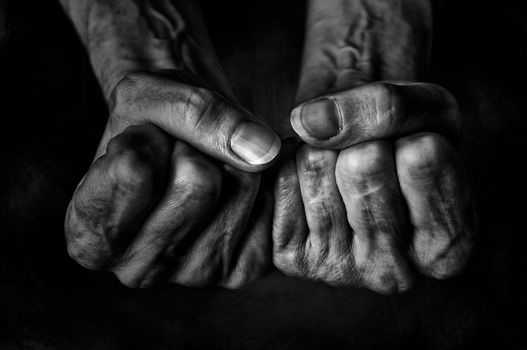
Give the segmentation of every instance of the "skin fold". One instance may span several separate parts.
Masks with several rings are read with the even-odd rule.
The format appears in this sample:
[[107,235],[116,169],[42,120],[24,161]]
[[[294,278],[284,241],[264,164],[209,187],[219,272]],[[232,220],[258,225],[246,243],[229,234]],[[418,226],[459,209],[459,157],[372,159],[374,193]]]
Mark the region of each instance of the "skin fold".
[[413,83],[426,68],[431,42],[431,4],[427,1],[336,0],[308,2],[306,38],[296,106],[292,111],[290,137],[283,141],[265,124],[266,116],[255,116],[239,105],[216,58],[196,1],[61,0],[87,49],[96,75],[108,100],[109,118],[93,163],[74,194],[64,223],[69,254],[85,268],[110,270],[128,287],[145,287],[164,280],[188,286],[220,285],[233,289],[265,275],[274,266],[289,275],[318,280],[334,285],[364,287],[386,294],[410,288],[414,269],[432,277],[445,278],[461,270],[469,254],[473,236],[470,194],[466,191],[461,164],[451,141],[459,137],[460,119],[455,99],[444,89],[433,84]]

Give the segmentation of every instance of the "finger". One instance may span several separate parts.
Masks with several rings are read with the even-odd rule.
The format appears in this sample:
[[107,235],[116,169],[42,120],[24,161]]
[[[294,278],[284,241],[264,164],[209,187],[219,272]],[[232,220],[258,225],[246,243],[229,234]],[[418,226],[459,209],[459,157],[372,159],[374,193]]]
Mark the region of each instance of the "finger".
[[412,255],[416,265],[423,273],[436,278],[446,278],[456,273],[464,266],[472,247],[473,229],[473,214],[467,187],[460,170],[460,165],[453,147],[440,135],[431,133],[422,133],[396,140],[396,156],[397,170],[400,186],[408,206],[410,219],[415,229],[412,245]]
[[403,254],[409,227],[406,216],[404,201],[399,189],[393,156],[391,143],[384,141],[373,141],[354,146],[340,152],[336,167],[336,180],[346,208],[348,221],[354,231],[353,248],[354,264],[363,286],[384,294],[407,290],[412,282],[411,272]]
[[276,267],[282,271],[291,274],[290,269],[303,263],[302,258],[304,254],[296,254],[296,252],[304,250],[304,246],[309,232],[305,216],[296,163],[294,159],[289,159],[281,161],[274,191],[275,204],[273,222],[273,261]]
[[295,108],[291,115],[291,123],[296,133],[307,143],[320,148],[337,149],[343,149],[362,142],[400,136],[421,131],[432,131],[442,133],[446,135],[456,136],[460,127],[460,120],[456,102],[453,96],[445,89],[436,85],[425,83],[379,82],[360,86],[354,89],[327,95],[307,102]]
[[270,272],[273,267],[272,260],[272,243],[271,234],[273,222],[273,196],[268,190],[260,190],[255,201],[255,206],[252,213],[252,218],[248,223],[244,233],[240,237],[236,243],[232,252],[232,258],[230,259],[228,272],[219,284],[220,285],[227,288],[237,288],[265,275]]
[[172,172],[168,186],[165,193],[153,210],[127,251],[113,268],[113,270],[122,283],[130,287],[145,287],[166,276],[175,265],[179,264],[178,259],[186,255],[193,241],[198,237],[208,218],[215,204],[221,189],[221,173],[218,167],[203,155],[178,140],[172,154]]
[[308,232],[308,228],[305,216],[301,193],[296,161],[297,151],[304,143],[296,137],[292,138],[287,138],[282,141],[282,148],[279,163],[275,166],[276,171],[269,175],[272,179],[268,186],[272,188],[274,197],[273,232],[273,244],[274,258],[280,257],[282,251],[287,250],[288,247],[293,248],[301,248],[305,243],[305,239]]
[[152,125],[128,127],[108,143],[106,154],[95,161],[78,187],[69,206],[65,224],[66,239],[69,253],[79,264],[92,269],[100,269],[122,251],[134,236],[164,185],[165,174],[172,142],[164,132]]
[[[223,169],[223,176],[222,191],[218,200],[218,205],[215,209],[211,218],[200,234],[194,238],[186,254],[180,261],[179,265],[174,268],[170,277],[170,281],[179,284],[196,287],[214,284],[218,284],[233,288],[244,281],[253,280],[258,273],[257,269],[254,273],[243,276],[237,276],[236,281],[229,281],[236,267],[236,262],[243,248],[243,239],[249,232],[249,223],[261,213],[253,213],[253,206],[257,197],[260,180],[260,174],[242,172],[229,166],[225,165]],[[261,247],[264,251],[270,247],[265,245]],[[270,229],[266,234],[270,237]]]
[[253,172],[263,170],[275,159],[280,150],[280,138],[271,129],[256,121],[247,111],[235,106],[208,90],[178,83],[159,74],[147,74],[137,73],[129,76],[120,82],[112,97],[110,104],[114,118],[124,118],[129,122],[136,123],[147,122],[155,124],[166,132],[214,158],[241,170]]
[[353,284],[352,268],[347,263],[351,257],[351,251],[352,233],[346,219],[346,212],[335,181],[335,168],[338,152],[331,150],[323,150],[317,149],[305,144],[297,153],[297,169],[302,199],[309,232],[305,243],[304,262],[299,268],[306,268],[305,277],[323,280],[327,283],[337,285]]

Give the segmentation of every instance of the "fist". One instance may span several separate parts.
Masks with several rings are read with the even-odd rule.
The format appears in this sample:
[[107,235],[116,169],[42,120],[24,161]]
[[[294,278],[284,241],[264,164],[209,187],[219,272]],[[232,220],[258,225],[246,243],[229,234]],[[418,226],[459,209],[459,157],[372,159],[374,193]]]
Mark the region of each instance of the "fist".
[[218,285],[235,287],[261,276],[272,266],[271,249],[272,202],[269,192],[259,191],[260,171],[266,168],[279,152],[280,140],[271,130],[257,122],[247,112],[205,89],[186,83],[184,78],[150,73],[131,74],[116,86],[110,102],[110,117],[93,163],[77,188],[69,205],[65,226],[68,253],[82,265],[91,269],[105,269],[114,272],[121,282],[130,287],[146,287],[158,281],[169,281],[188,286]]
[[291,122],[296,132],[307,145],[300,147],[295,156],[283,161],[275,190],[276,202],[273,232],[273,257],[275,265],[286,274],[324,281],[333,285],[362,286],[384,294],[406,290],[412,285],[414,271],[436,278],[446,278],[463,269],[471,250],[474,234],[472,203],[459,157],[452,141],[459,137],[460,117],[455,99],[443,88],[430,84],[394,82],[380,82],[321,97],[297,107],[292,113]]

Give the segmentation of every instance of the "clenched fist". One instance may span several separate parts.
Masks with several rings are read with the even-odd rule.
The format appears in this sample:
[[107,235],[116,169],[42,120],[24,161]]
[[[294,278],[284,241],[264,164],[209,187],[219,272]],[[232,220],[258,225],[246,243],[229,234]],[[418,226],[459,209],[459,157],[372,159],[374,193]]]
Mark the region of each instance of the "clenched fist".
[[159,280],[170,281],[189,286],[200,286],[214,284],[233,287],[261,276],[272,266],[271,254],[272,199],[269,192],[259,190],[260,174],[277,155],[280,149],[280,140],[272,131],[255,120],[247,112],[206,89],[189,84],[178,72],[130,74],[115,87],[110,103],[111,114],[94,162],[79,185],[69,206],[65,227],[69,254],[86,268],[112,270],[126,286],[145,287]]
[[[427,68],[432,40],[432,2],[428,0],[383,1],[379,0],[308,0],[305,39],[297,97],[301,104],[292,111],[291,122],[297,140],[282,153],[280,161],[271,165],[282,149],[279,137],[235,102],[234,94],[216,56],[196,1],[158,1],[138,2],[127,0],[104,2],[61,0],[88,50],[95,73],[109,101],[110,116],[93,163],[74,194],[66,218],[66,236],[69,254],[86,268],[112,270],[125,285],[142,288],[158,281],[170,281],[189,286],[221,285],[233,288],[263,275],[272,264],[289,275],[324,281],[333,285],[366,287],[385,294],[408,289],[416,271],[437,278],[449,277],[463,268],[471,249],[474,233],[471,198],[456,147],[461,122],[456,102],[448,91],[432,84],[414,83]],[[230,100],[199,86],[207,84]]]
[[291,120],[294,130],[307,145],[300,147],[295,156],[283,162],[275,191],[275,210],[273,236],[273,257],[275,265],[286,274],[324,281],[333,285],[363,286],[382,293],[406,290],[410,287],[415,269],[428,276],[443,278],[453,275],[463,267],[472,247],[474,229],[472,205],[457,152],[453,144],[458,136],[461,122],[456,102],[450,93],[439,86],[424,83],[378,82],[323,96],[307,102],[293,110]]

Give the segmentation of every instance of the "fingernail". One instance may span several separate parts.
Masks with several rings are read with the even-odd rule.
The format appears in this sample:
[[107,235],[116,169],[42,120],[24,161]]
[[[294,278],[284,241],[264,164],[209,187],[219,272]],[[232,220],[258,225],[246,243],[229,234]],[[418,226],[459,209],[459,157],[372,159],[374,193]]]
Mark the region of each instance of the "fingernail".
[[335,101],[330,99],[324,99],[307,103],[302,105],[300,113],[300,121],[305,131],[311,136],[320,139],[328,139],[338,134],[340,130],[339,112]]
[[238,129],[231,138],[231,148],[238,156],[251,165],[259,165],[268,163],[278,155],[281,143],[280,139],[275,133],[268,129],[253,122],[247,121],[240,125]]

